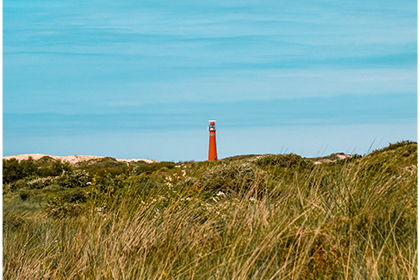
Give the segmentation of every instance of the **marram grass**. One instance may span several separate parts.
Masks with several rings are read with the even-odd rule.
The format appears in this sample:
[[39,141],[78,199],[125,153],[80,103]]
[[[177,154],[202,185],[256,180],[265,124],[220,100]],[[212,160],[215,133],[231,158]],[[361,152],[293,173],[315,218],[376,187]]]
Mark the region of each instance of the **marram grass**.
[[37,208],[19,207],[25,203],[41,204],[39,190],[25,189],[28,198],[24,201],[16,195],[20,189],[4,194],[3,263],[3,279],[417,279],[417,143],[399,143],[366,156],[317,165],[302,159],[303,163],[293,157],[277,156],[262,160],[265,156],[222,160],[216,163],[186,162],[172,168],[163,168],[148,172],[133,172],[101,180],[93,175],[91,184],[82,190],[85,196],[84,201],[53,203]]

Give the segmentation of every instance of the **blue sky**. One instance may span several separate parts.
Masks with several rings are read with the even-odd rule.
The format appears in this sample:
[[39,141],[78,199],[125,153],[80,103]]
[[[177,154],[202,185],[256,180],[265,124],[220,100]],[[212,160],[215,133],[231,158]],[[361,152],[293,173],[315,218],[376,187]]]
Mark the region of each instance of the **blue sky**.
[[3,0],[3,154],[40,153],[59,155],[84,154],[131,158],[150,158],[158,160],[205,160],[207,155],[209,119],[216,119],[219,157],[253,153],[295,153],[305,156],[316,156],[337,152],[365,154],[372,148],[379,148],[400,140],[417,140],[417,2],[412,0],[370,1],[123,1]]

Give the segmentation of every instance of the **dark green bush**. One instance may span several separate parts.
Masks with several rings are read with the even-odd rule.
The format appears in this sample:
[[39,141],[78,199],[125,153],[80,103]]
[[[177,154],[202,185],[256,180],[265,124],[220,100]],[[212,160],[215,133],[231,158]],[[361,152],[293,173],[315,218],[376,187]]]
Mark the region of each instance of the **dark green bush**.
[[83,170],[73,170],[75,171],[67,172],[60,177],[57,180],[60,185],[66,188],[71,188],[86,187],[91,180],[91,177],[87,171]]
[[15,158],[9,159],[10,160],[3,159],[3,182],[6,183],[12,182],[31,176],[56,176],[61,174],[63,170],[69,171],[71,168],[70,164],[66,163],[63,163],[59,160],[55,160],[50,158],[47,161],[44,157],[37,161],[33,160],[30,156],[27,160],[23,160],[19,161]]
[[215,166],[206,172],[205,173],[202,179],[202,185],[206,191],[213,191],[224,190],[222,191],[242,190],[251,188],[252,184],[257,182],[256,177],[257,172],[251,163],[242,163],[238,163],[224,164]]
[[26,177],[39,175],[39,171],[37,166],[34,160],[30,156],[28,160],[23,160],[19,161],[14,158],[7,160],[3,159],[3,183],[9,183],[14,182],[20,179],[26,178]]
[[302,158],[302,157],[295,154],[289,154],[287,155],[266,155],[261,157],[256,160],[256,164],[262,167],[273,166],[284,168],[309,168],[313,166],[313,163],[310,161]]
[[72,168],[70,164],[71,163],[63,162],[60,160],[55,160],[50,158],[50,160],[45,160],[46,157],[42,157],[37,163],[39,166],[39,175],[43,177],[52,176],[57,176],[61,175],[65,172],[69,172],[73,169]]

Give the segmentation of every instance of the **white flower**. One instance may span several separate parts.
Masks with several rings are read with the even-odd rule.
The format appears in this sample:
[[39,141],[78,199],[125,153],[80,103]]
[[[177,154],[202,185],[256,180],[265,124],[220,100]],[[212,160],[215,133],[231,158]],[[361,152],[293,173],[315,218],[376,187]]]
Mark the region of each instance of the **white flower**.
[[219,196],[223,195],[224,197],[225,193],[221,191],[219,191],[216,195],[217,196]]
[[250,196],[249,201],[255,202],[257,200],[253,197],[251,197]]

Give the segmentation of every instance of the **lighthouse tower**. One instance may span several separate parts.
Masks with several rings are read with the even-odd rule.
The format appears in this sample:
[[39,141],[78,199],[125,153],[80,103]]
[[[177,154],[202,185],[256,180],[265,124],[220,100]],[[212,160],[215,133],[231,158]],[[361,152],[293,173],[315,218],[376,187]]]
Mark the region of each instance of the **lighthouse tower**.
[[209,148],[208,159],[209,161],[213,161],[217,160],[216,138],[216,134],[215,121],[210,121],[209,130],[210,135],[209,138]]

